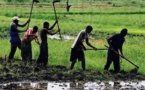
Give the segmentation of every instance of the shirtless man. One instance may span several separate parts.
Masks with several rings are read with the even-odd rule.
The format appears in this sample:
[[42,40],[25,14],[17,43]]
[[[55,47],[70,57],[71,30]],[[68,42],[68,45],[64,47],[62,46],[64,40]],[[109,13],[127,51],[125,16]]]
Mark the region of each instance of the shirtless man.
[[41,42],[42,40],[40,47],[40,52],[37,62],[37,66],[42,66],[46,67],[48,62],[48,49],[47,38],[47,34],[52,35],[53,35],[60,31],[59,29],[55,32],[51,32],[51,31],[58,22],[57,19],[54,24],[50,27],[49,28],[49,23],[48,22],[44,22],[43,25],[43,27],[40,34]]

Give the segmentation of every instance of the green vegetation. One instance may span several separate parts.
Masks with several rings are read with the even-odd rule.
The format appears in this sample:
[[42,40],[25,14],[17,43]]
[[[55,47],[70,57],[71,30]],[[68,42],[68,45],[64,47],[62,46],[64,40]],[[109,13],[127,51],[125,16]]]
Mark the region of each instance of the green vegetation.
[[[94,2],[91,2],[91,0],[73,0],[69,3],[73,6],[70,8],[70,12],[67,12],[65,8],[65,2],[66,1],[62,0],[63,1],[57,4],[56,5],[57,15],[59,19],[59,22],[62,34],[71,35],[77,35],[80,30],[84,29],[87,25],[91,25],[94,27],[94,31],[91,33],[95,36],[94,37],[90,42],[94,45],[99,48],[104,48],[104,45],[107,44],[105,38],[112,34],[117,33],[123,28],[127,28],[129,31],[130,35],[126,37],[126,41],[124,45],[124,55],[133,62],[140,67],[139,72],[143,74],[145,74],[143,68],[145,63],[144,61],[145,55],[144,57],[145,50],[143,49],[145,44],[144,36],[145,34],[145,29],[144,31],[145,25],[145,16],[144,18],[145,10],[145,5],[143,0],[129,0],[131,1],[125,0],[124,1],[118,0],[113,0],[109,1],[105,0],[104,1],[94,0]],[[6,4],[8,3],[6,2],[1,3],[0,8],[0,23],[1,21],[0,28],[0,57],[5,58],[5,56],[8,56],[10,49],[9,36],[8,31],[10,27],[10,23],[12,22],[12,17],[15,15],[19,15],[21,20],[20,19],[20,23],[23,23],[28,19],[30,11],[31,3],[30,1],[28,2],[19,3],[15,5],[14,6],[13,3]],[[63,65],[68,67],[68,69],[70,65],[69,58],[70,54],[71,46],[74,40],[50,40],[50,38],[48,42],[49,44],[49,65]],[[34,4],[34,5],[32,17],[30,25],[31,28],[35,25],[39,26],[39,30],[41,30],[43,22],[45,21],[49,21],[51,26],[54,23],[55,19],[52,4],[51,2],[42,2],[44,3]],[[107,51],[85,51],[86,57],[87,69],[91,69],[101,71],[103,71],[104,66],[106,62],[107,55]],[[134,68],[135,67],[128,62],[122,59],[121,69],[128,71]],[[39,53],[39,46],[33,42],[33,58],[37,60]],[[20,50],[17,50],[15,57],[16,58],[21,59]],[[81,65],[80,62],[76,64],[75,69],[81,69]],[[27,28],[19,28],[23,30]],[[24,33],[22,33],[21,36],[22,37]],[[113,68],[112,65],[111,68]],[[85,3],[82,2],[84,1]],[[11,5],[8,4],[13,4]],[[2,67],[1,65],[0,68]]]
[[[95,33],[96,35],[98,31],[108,33],[114,33],[120,31],[120,29],[124,28],[128,28],[130,34],[141,34],[145,35],[145,30],[144,32],[145,25],[145,21],[144,23],[145,17],[144,18],[145,10],[143,2],[145,1],[138,0],[138,2],[133,0],[129,1],[126,0],[122,2],[120,1],[113,0],[112,2],[110,1],[100,1],[96,0],[91,4],[85,0],[81,2],[81,0],[79,1],[70,2],[71,5],[70,12],[67,12],[65,8],[65,1],[63,0],[60,3],[56,3],[57,16],[58,16],[62,34],[77,34],[78,30],[85,28],[85,26],[89,24],[93,26],[96,33]],[[0,7],[1,8],[0,12],[0,19],[1,23],[0,28],[2,30],[7,30],[9,29],[9,25],[13,16],[15,15],[19,15],[21,19],[20,23],[22,23],[26,21],[29,16],[31,4],[31,2],[28,3],[13,5],[5,5],[3,3]],[[31,27],[35,25],[37,25],[41,28],[42,27],[42,23],[47,20],[48,21],[52,24],[53,23],[55,18],[54,15],[53,7],[51,2],[49,3],[42,4],[42,2],[40,3],[35,3],[34,5],[31,23],[30,24]],[[136,2],[137,5],[135,7],[131,2]],[[118,5],[120,6],[114,6],[114,4]],[[127,6],[126,4],[127,1]]]
[[[69,68],[70,64],[69,58],[70,56],[70,52],[71,48],[70,48],[73,42],[73,40],[50,40],[48,41],[49,45],[49,65],[61,65],[65,66]],[[124,55],[131,61],[140,67],[139,72],[143,74],[144,74],[144,63],[145,65],[144,58],[144,54],[145,50],[141,48],[144,47],[145,42],[143,37],[126,37],[126,41],[124,45]],[[99,71],[103,71],[104,65],[106,64],[107,52],[108,51],[94,51],[90,50],[86,51],[85,50],[86,60],[86,65],[87,69],[97,70]],[[9,41],[5,39],[1,39],[0,46],[1,50],[0,55],[1,57],[5,58],[6,55],[7,57],[10,49],[10,46]],[[104,45],[107,45],[106,41],[103,39],[91,39],[90,42],[94,45],[99,48],[105,48]],[[127,60],[122,59],[121,68],[122,70],[129,71],[134,68],[135,68],[133,65],[126,61]],[[39,54],[39,46],[34,42],[32,43],[33,47],[33,59],[37,59]],[[17,50],[15,57],[17,59],[21,59],[20,52],[20,50]],[[81,69],[81,62],[78,62],[75,67],[75,69]],[[111,68],[113,69],[112,65]],[[142,43],[139,42],[142,41]]]

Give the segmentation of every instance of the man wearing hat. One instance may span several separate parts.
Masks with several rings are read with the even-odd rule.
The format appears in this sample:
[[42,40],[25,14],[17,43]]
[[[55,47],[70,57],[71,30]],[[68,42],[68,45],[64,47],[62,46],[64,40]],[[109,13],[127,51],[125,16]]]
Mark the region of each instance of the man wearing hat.
[[21,49],[21,41],[19,37],[19,36],[18,32],[19,33],[27,31],[25,30],[22,31],[17,28],[19,27],[25,27],[30,21],[30,19],[26,20],[28,21],[22,25],[18,24],[20,19],[19,18],[18,16],[14,16],[12,20],[13,20],[12,24],[11,25],[9,33],[10,33],[10,37],[11,49],[10,54],[9,52],[9,57],[8,57],[10,61],[11,58],[12,60],[16,51],[17,47],[20,49]]

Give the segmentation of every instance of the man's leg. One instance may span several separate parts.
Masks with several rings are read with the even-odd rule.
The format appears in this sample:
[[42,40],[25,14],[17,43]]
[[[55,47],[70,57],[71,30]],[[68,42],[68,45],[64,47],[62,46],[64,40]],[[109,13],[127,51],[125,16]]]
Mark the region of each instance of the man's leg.
[[104,68],[104,70],[108,70],[112,62],[111,58],[112,57],[108,55],[106,64]]
[[85,60],[82,60],[82,66],[83,70],[87,69],[85,67]]
[[9,54],[9,58],[8,56],[9,59],[13,59],[15,53],[17,48],[17,46],[11,44],[11,50]]
[[72,70],[73,69],[76,62],[76,60],[75,60],[73,61],[72,61],[70,69]]
[[114,63],[114,72],[116,73],[120,71],[120,62],[118,54],[113,61]]
[[82,69],[85,70],[86,69],[85,66],[85,57],[84,52],[81,47],[79,50],[78,48],[78,58],[80,62],[81,60],[82,64]]
[[27,61],[31,61],[32,59],[32,52],[31,43],[25,42],[27,41],[22,41],[21,48],[21,52],[22,60]]
[[27,56],[28,61],[30,61],[31,63],[32,59],[32,50],[31,43],[29,43],[27,47],[28,47],[28,58]]
[[71,63],[70,69],[72,70],[73,69],[75,64],[77,60],[78,52],[76,48],[72,48],[71,51],[70,59]]
[[42,63],[41,59],[42,59],[43,52],[42,48],[43,50],[42,45],[42,44],[41,42],[40,49],[39,56],[36,63],[37,63],[37,67],[38,66]]
[[[27,60],[27,56],[28,52],[27,51],[27,47],[25,41],[22,41],[21,48],[21,52],[22,60],[25,61]],[[19,49],[20,49],[20,48],[19,47]]]
[[37,64],[43,64],[44,67],[46,67],[48,62],[48,48],[47,43],[41,43],[40,49],[40,53],[38,59],[37,60]]
[[44,44],[43,49],[42,53],[43,51],[43,59],[44,67],[48,67],[47,66],[49,58],[47,57],[49,57],[48,52],[49,51],[48,48],[47,44],[48,43]]
[[21,44],[23,43],[19,42],[18,45],[17,45],[20,50],[21,50]]

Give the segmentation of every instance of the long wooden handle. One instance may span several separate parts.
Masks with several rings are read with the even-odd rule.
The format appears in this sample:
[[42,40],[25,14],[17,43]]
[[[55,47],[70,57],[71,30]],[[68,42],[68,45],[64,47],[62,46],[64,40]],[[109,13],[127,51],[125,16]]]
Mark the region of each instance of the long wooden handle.
[[[31,19],[32,10],[33,10],[34,1],[33,0],[31,7],[31,9],[29,19]],[[28,30],[29,26],[30,22],[29,21],[27,28]]]
[[[55,6],[53,1],[53,6],[55,15],[55,19],[58,20],[56,13],[56,11]],[[57,25],[58,29],[60,29],[58,22]],[[61,38],[61,34],[59,30],[60,39]]]
[[[121,57],[129,62],[136,67],[138,68],[140,68],[128,59],[125,57],[124,57],[112,48],[111,50],[113,51],[117,54],[121,56]],[[106,44],[105,47],[109,48]]]
[[[109,50],[105,48],[100,48],[95,51],[100,50]],[[93,49],[85,49],[88,50],[95,50]]]

